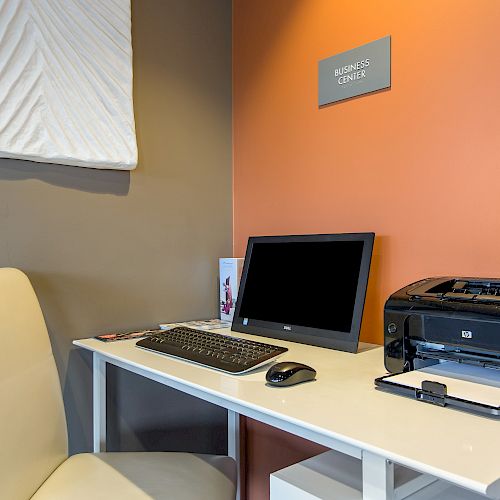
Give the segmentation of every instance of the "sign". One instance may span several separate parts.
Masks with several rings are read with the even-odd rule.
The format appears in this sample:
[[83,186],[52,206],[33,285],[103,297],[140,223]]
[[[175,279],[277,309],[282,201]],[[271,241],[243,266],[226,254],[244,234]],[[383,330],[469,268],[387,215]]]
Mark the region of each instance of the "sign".
[[323,60],[319,61],[319,106],[332,103],[386,88],[391,87],[391,37],[389,36]]

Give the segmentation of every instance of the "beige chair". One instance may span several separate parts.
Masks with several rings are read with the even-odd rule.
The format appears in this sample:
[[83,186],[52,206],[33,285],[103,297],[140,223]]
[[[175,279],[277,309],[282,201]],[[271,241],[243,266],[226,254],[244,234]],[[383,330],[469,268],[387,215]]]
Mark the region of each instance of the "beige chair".
[[192,499],[235,500],[235,462],[228,457],[165,452],[137,453],[81,453],[68,458],[66,424],[59,380],[43,316],[35,294],[27,277],[19,270],[4,267],[0,272],[0,401],[0,499],[5,500],[83,500],[116,499],[125,500],[168,499],[177,500]]

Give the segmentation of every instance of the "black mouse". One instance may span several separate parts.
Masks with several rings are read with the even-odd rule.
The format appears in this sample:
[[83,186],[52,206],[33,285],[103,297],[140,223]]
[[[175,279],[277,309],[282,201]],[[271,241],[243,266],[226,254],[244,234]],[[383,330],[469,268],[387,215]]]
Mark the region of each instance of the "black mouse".
[[266,380],[268,384],[275,386],[281,386],[281,387],[293,385],[308,381],[314,380],[317,372],[309,366],[295,362],[281,362],[272,366],[266,373]]

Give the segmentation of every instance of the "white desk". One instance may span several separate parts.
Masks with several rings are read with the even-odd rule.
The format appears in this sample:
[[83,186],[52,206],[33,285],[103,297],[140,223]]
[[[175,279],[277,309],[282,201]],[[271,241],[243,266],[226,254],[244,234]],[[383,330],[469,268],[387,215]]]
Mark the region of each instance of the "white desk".
[[354,354],[241,334],[236,335],[285,346],[290,349],[280,360],[298,361],[313,366],[318,372],[317,381],[286,388],[273,388],[265,385],[265,368],[238,377],[136,348],[134,340],[104,343],[94,339],[76,340],[73,344],[94,352],[94,452],[105,448],[106,427],[105,402],[106,376],[105,363],[109,363],[223,407],[229,409],[229,455],[239,459],[239,413],[362,460],[363,482],[363,498],[373,500],[393,498],[393,462],[448,481],[476,492],[500,498],[500,422],[490,419],[435,406],[379,391],[374,388],[373,380],[384,373],[382,347]]

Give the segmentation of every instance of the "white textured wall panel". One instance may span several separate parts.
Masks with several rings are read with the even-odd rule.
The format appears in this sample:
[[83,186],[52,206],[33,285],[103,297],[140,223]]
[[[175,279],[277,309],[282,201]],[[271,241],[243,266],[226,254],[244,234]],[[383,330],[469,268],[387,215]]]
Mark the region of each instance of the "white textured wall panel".
[[130,0],[0,0],[0,157],[14,158],[95,168],[134,169],[137,163],[137,155],[132,96],[132,61]]

